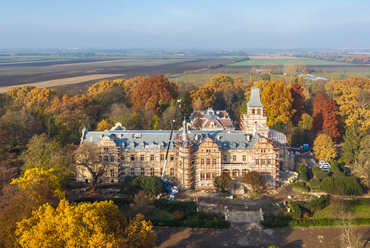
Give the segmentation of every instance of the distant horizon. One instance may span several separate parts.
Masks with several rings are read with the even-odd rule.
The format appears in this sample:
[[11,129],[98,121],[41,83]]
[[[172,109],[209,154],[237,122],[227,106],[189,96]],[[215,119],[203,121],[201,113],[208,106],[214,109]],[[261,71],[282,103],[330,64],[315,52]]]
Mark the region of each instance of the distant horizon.
[[205,1],[190,0],[185,2],[164,0],[158,1],[140,0],[135,2],[115,0],[104,2],[96,0],[64,1],[51,1],[41,0],[35,1],[16,0],[1,2],[0,15],[0,49],[49,49],[54,48],[119,49],[229,49],[235,50],[254,49],[370,49],[370,14],[370,2],[363,0],[352,1],[338,0],[300,2],[289,0],[279,3],[273,0],[257,1],[234,0],[227,2],[221,0]]

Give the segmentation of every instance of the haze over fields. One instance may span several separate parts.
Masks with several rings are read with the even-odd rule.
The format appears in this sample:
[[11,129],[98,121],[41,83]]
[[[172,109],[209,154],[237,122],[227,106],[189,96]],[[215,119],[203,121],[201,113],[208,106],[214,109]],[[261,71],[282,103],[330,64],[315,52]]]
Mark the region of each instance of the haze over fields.
[[13,1],[0,1],[0,48],[93,48],[208,48],[234,49],[251,48],[369,48],[370,28],[370,2],[365,0],[351,1],[299,1],[230,1],[198,1],[194,0],[184,1],[147,1],[121,1],[117,0],[107,1],[47,1],[43,0],[37,1],[17,0]]

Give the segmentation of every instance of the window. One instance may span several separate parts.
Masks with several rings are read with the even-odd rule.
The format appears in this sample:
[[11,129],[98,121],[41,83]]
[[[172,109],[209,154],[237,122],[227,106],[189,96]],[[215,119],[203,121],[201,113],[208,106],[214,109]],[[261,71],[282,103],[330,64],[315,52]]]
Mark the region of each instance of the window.
[[255,114],[255,109],[252,109],[252,114]]
[[265,153],[265,149],[261,149],[261,153]]
[[171,155],[170,157],[170,161],[174,161],[174,155]]
[[173,176],[174,176],[174,168],[171,168],[170,171],[170,175]]
[[243,155],[242,157],[242,161],[245,162],[246,160],[246,155]]
[[99,161],[101,164],[102,160],[102,156],[99,156]]
[[150,155],[150,161],[154,161],[154,155]]
[[133,168],[131,168],[131,176],[134,176],[135,174],[135,169]]
[[227,155],[223,155],[223,161],[226,162],[227,162]]
[[121,161],[125,161],[125,155],[121,155]]
[[104,162],[108,162],[108,156],[104,156]]
[[111,156],[110,158],[110,162],[114,162],[114,156]]
[[264,165],[265,164],[265,160],[263,159],[261,159],[261,164]]
[[141,168],[141,175],[145,175],[145,171],[144,168]]
[[160,155],[160,160],[163,161],[164,159],[164,155]]
[[206,160],[202,159],[201,160],[201,164],[204,165],[204,161]]
[[108,152],[109,150],[109,148],[105,147],[104,148],[104,152]]
[[145,159],[144,155],[140,155],[140,161],[144,161]]
[[212,164],[216,165],[214,164],[216,164],[216,159],[212,159]]
[[261,114],[261,110],[259,108],[257,111],[258,116],[259,115]]
[[205,176],[204,178],[204,174],[200,174],[200,179],[203,180],[204,180]]
[[111,169],[110,171],[111,177],[114,177],[114,169]]
[[130,160],[133,161],[135,160],[135,156],[133,154],[130,156]]
[[237,161],[237,156],[235,155],[233,155],[232,158],[234,162]]
[[208,172],[206,175],[206,179],[209,179],[210,178],[210,174]]
[[271,164],[271,160],[269,159],[267,159],[266,164]]
[[257,158],[255,161],[255,164],[259,165],[257,164],[259,164],[259,160]]
[[210,159],[208,159],[206,161],[208,166],[209,164],[210,166]]
[[150,168],[150,175],[153,176],[154,176],[154,168]]

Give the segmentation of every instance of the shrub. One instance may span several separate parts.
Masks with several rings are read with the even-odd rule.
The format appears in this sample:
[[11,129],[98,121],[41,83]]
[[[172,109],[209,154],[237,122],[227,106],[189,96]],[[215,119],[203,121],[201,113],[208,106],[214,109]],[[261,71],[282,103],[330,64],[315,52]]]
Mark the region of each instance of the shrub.
[[306,173],[300,173],[298,179],[300,181],[307,181],[308,179],[308,177]]
[[291,209],[292,212],[291,215],[293,219],[300,219],[302,214],[302,210],[301,210],[298,202],[293,201],[289,201],[289,205]]
[[317,179],[321,181],[322,180],[326,177],[328,177],[328,173],[323,171],[318,167],[313,167],[312,171],[314,175],[315,179]]
[[362,193],[362,189],[358,182],[356,178],[352,177],[346,177],[344,183],[345,181],[345,185],[344,190],[346,195],[361,195]]
[[320,196],[319,198],[312,200],[311,201],[304,204],[304,208],[307,208],[309,210],[314,210],[312,211],[319,210],[320,210],[324,208],[330,204],[330,196],[323,195],[325,196]]
[[157,208],[161,208],[169,212],[175,213],[173,212],[177,211],[181,211],[185,213],[186,213],[187,216],[192,216],[196,214],[195,207],[195,202],[189,201],[180,202],[178,201],[171,201],[164,199],[155,199],[153,200],[152,201],[152,205],[153,205]]
[[162,193],[165,189],[163,181],[158,177],[154,176],[146,176],[140,175],[142,176],[128,176],[124,177],[124,179],[121,185],[122,192],[126,193],[127,194],[135,194],[142,190],[146,193],[145,194],[153,196]]
[[185,218],[185,213],[181,211],[175,211],[174,214],[174,218],[177,220],[181,220]]
[[115,198],[109,199],[103,198],[91,197],[87,197],[85,198],[81,198],[74,201],[75,203],[88,202],[92,202],[90,203],[104,201],[108,200],[112,200],[116,205],[129,205],[130,201],[126,198]]
[[299,164],[296,168],[296,169],[300,174],[307,173],[308,169],[307,171],[307,167],[301,164]]
[[304,192],[309,192],[310,190],[310,188],[306,186],[304,182],[300,182],[298,183],[294,183],[293,185],[293,189],[297,191]]
[[314,179],[311,179],[308,183],[311,189],[312,188],[319,188],[320,182],[320,180],[318,179],[312,178]]
[[214,220],[210,221],[200,220],[149,220],[151,221],[153,225],[158,226],[181,227],[190,228],[207,228],[220,229],[227,228],[231,225],[228,221],[222,220]]
[[320,190],[325,192],[329,194],[333,194],[336,189],[335,186],[333,178],[329,177],[325,177],[327,178],[324,178],[320,184],[319,189],[320,187]]

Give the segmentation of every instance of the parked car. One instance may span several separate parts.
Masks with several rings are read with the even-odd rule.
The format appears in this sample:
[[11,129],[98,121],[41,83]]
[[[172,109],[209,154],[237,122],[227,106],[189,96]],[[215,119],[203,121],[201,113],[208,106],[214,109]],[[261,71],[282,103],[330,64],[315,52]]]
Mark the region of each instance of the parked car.
[[177,186],[173,186],[172,189],[172,194],[176,194],[179,193],[178,187]]

